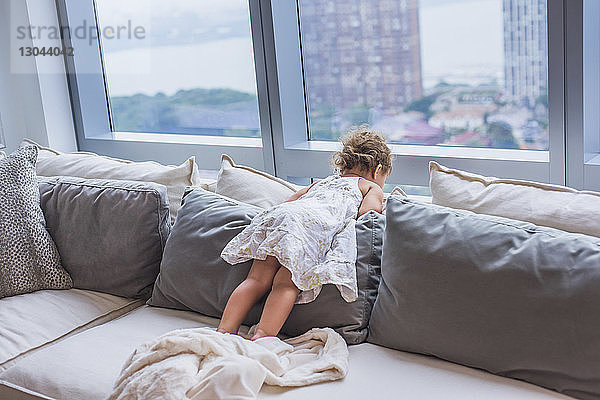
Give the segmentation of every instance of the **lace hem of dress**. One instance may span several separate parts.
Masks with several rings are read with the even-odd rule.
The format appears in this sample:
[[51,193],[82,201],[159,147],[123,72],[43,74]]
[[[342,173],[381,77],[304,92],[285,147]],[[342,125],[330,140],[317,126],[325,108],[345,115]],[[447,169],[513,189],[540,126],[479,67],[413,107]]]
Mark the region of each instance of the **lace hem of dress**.
[[[326,267],[327,264],[334,264],[345,265],[340,269],[352,269],[355,275],[355,264],[346,261],[330,260],[326,260],[321,263],[317,263],[310,268],[310,272],[319,271],[325,272],[315,276],[313,273],[305,274],[310,276],[306,277],[299,274],[291,263],[291,257],[284,257],[278,252],[273,248],[272,243],[266,244],[266,240],[255,246],[240,246],[234,238],[222,251],[221,256],[225,261],[232,265],[248,261],[255,259],[264,260],[269,256],[275,257],[283,267],[287,268],[291,273],[292,277],[292,281],[300,291],[300,292],[294,304],[304,304],[314,301],[321,291],[323,284],[334,284],[338,289],[343,299],[347,302],[354,302],[358,297],[358,288],[356,283],[356,279],[349,279],[340,274],[333,272],[341,268]],[[298,256],[294,258],[298,261]],[[237,251],[234,247],[238,247]]]

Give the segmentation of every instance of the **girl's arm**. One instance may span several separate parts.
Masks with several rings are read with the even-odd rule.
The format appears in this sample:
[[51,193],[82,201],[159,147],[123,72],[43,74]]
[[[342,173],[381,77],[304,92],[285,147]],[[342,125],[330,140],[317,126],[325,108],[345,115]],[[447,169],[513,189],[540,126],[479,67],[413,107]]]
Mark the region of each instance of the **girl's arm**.
[[367,183],[367,180],[361,179],[363,187],[362,188],[359,182],[359,187],[363,193],[363,199],[358,212],[358,217],[366,213],[371,210],[373,210],[381,214],[383,206],[383,191],[379,185],[371,182]]
[[294,201],[296,200],[309,191],[318,181],[316,181],[311,184],[311,185],[300,190],[295,193],[288,199],[285,201],[288,202]]

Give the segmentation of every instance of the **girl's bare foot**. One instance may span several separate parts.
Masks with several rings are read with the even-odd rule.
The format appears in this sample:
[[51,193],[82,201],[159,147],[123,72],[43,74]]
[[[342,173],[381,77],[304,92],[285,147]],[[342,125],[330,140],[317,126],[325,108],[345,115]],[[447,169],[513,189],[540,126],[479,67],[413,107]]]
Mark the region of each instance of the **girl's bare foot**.
[[239,333],[237,331],[235,332],[230,331],[223,328],[219,328],[218,327],[217,332],[224,333],[235,334]]
[[259,328],[257,328],[254,334],[250,340],[253,341],[254,341],[260,338],[269,336],[273,336],[266,333],[266,332]]

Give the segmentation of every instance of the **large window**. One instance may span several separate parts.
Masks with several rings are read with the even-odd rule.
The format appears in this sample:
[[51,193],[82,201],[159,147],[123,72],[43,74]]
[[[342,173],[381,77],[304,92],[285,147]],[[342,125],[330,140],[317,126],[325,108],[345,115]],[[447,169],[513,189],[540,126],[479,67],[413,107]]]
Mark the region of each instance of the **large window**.
[[[103,59],[113,130],[117,132],[130,132],[255,137],[260,137],[258,102],[248,3],[243,0],[180,0],[169,2],[158,0],[97,0],[97,16]],[[117,37],[119,27],[133,26],[132,36],[127,36],[124,28],[121,33],[122,37]]]
[[[274,141],[276,171],[292,176],[326,170],[329,153],[336,148],[335,140],[351,125],[367,123],[375,129],[384,132],[398,157],[391,178],[394,183],[422,186],[428,185],[428,162],[433,159],[448,165],[489,175],[565,183],[561,157],[564,152],[563,78],[563,4],[553,0],[507,0],[459,1],[433,0],[365,1],[359,0],[320,2],[312,0],[298,0],[296,5],[289,2],[271,2],[273,32],[279,101],[271,105],[281,126],[274,124],[273,131],[282,138]],[[550,82],[549,74],[552,70],[555,75]],[[556,19],[550,28],[547,22]]]
[[546,0],[396,0],[329,2],[314,0],[299,0],[303,62],[307,98],[310,138],[317,140],[336,140],[350,126],[365,123],[386,134],[390,143],[425,145],[460,146],[548,150],[548,132],[547,69],[548,65]]
[[[129,158],[176,162],[193,153],[203,169],[216,169],[221,152],[241,162],[298,182],[329,174],[331,153],[338,148],[337,138],[351,126],[365,123],[386,134],[396,157],[390,183],[424,187],[428,184],[428,161],[434,160],[450,166],[488,175],[592,188],[600,150],[600,131],[596,104],[600,95],[598,69],[598,36],[596,0],[280,0],[172,0],[58,0],[61,23],[73,29],[83,23],[97,28],[99,39],[70,37],[64,41],[75,48],[75,56],[67,60],[79,148]],[[144,27],[145,40],[114,40],[115,27]]]

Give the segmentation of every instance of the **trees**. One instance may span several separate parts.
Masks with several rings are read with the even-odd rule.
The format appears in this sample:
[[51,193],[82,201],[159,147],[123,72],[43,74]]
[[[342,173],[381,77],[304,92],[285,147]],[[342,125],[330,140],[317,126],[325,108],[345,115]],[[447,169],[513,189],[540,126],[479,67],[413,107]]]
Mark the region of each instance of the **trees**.
[[491,146],[495,148],[516,149],[520,147],[512,132],[512,127],[508,123],[501,121],[495,121],[489,123],[487,127],[487,135],[491,141]]
[[253,94],[227,89],[192,89],[190,90],[181,90],[170,96],[160,93],[151,96],[140,94],[129,96],[111,97],[111,114],[115,131],[140,132],[182,133],[203,134],[207,129],[213,134],[219,134],[241,136],[256,136],[261,130],[256,116],[257,98]]
[[405,108],[405,112],[411,111],[415,111],[420,112],[424,115],[426,122],[430,119],[433,114],[431,107],[437,98],[439,94],[433,94],[428,96],[423,97],[408,104]]

